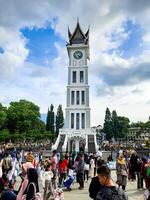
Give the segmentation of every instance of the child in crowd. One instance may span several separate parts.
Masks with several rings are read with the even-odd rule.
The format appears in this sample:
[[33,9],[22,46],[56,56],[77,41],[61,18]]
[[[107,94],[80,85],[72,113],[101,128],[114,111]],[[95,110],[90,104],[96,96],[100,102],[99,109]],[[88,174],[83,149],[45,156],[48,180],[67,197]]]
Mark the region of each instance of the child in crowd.
[[51,196],[53,195],[52,182],[51,180],[53,176],[53,173],[51,169],[51,165],[49,163],[45,168],[45,170],[42,175],[42,182],[44,190],[43,196],[43,200],[48,200],[50,197]]

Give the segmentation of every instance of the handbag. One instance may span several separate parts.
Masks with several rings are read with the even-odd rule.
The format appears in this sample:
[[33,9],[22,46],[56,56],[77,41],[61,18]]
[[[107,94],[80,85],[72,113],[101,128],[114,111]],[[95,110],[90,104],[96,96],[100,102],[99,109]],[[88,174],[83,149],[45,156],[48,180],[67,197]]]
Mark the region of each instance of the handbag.
[[[28,191],[29,185],[32,184],[33,184],[34,188],[34,194],[35,194],[33,198],[29,200],[42,200],[41,195],[38,191],[36,194],[36,188],[34,183],[33,182],[29,184],[27,189],[27,193]],[[25,194],[23,195],[21,200],[26,200],[27,194]]]
[[123,176],[127,176],[127,174],[126,170],[121,170],[121,175]]

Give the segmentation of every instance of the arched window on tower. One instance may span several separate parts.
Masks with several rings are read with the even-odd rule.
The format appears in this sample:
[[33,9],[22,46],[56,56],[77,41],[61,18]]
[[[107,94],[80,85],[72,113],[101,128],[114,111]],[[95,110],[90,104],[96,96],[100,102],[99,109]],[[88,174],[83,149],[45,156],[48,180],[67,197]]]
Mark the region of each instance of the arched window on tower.
[[71,129],[74,129],[74,113],[71,113]]
[[76,83],[76,79],[77,79],[76,75],[76,71],[73,71],[72,74],[72,82],[75,83]]
[[71,105],[74,105],[75,101],[75,92],[73,91],[71,91]]
[[80,92],[78,91],[76,91],[76,104],[79,105],[80,103]]
[[81,125],[83,130],[84,128],[85,130],[85,113],[82,113],[81,116],[81,121],[82,125]]
[[85,91],[81,91],[81,104],[84,105],[85,103]]
[[80,83],[83,83],[84,81],[84,71],[80,71]]
[[78,113],[76,113],[76,129],[79,130],[80,126],[80,114]]

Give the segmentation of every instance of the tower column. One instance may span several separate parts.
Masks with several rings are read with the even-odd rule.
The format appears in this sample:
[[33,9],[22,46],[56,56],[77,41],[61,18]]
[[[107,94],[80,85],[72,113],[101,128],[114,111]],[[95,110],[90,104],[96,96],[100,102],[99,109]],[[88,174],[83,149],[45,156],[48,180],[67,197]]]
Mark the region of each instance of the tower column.
[[68,139],[68,152],[70,152],[71,148],[70,150],[71,144],[70,146],[71,141],[72,140]]
[[85,152],[88,152],[88,135],[86,133],[85,140],[86,142],[85,147]]
[[68,136],[67,134],[65,137],[64,143],[62,147],[62,151],[64,151],[65,152],[67,148]]
[[98,151],[98,147],[96,138],[96,134],[94,134],[94,140],[95,146],[95,150]]
[[79,152],[79,139],[76,139],[75,142],[75,146],[76,152]]

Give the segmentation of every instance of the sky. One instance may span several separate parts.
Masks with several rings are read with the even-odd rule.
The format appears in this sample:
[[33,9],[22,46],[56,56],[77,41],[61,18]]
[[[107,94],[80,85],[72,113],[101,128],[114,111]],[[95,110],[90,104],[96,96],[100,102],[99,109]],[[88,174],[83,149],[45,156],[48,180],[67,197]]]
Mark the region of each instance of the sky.
[[118,115],[128,117],[131,122],[141,121],[146,122],[150,114],[150,28],[149,24],[150,20],[150,1],[146,0],[85,0],[75,0],[73,1],[67,0],[0,0],[0,102],[5,106],[9,106],[10,101],[18,101],[22,98],[33,102],[40,107],[40,113],[46,113],[49,106],[53,104],[56,112],[58,104],[62,104],[64,111],[66,106],[66,93],[67,79],[68,57],[66,47],[68,39],[67,31],[69,26],[72,33],[74,31],[78,17],[83,33],[90,27],[90,48],[89,77],[90,92],[91,124],[93,126],[103,124],[104,121],[106,106],[111,110],[116,110]]

